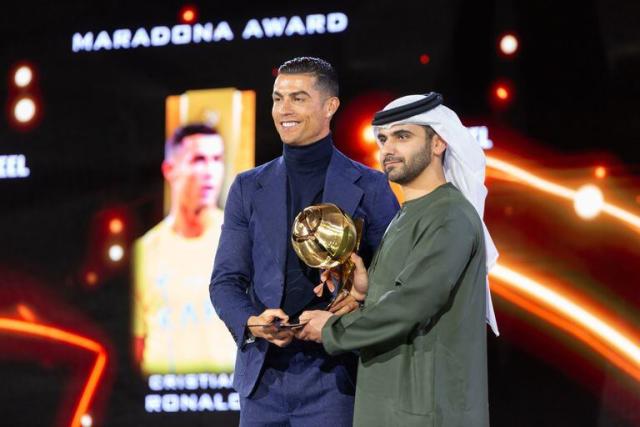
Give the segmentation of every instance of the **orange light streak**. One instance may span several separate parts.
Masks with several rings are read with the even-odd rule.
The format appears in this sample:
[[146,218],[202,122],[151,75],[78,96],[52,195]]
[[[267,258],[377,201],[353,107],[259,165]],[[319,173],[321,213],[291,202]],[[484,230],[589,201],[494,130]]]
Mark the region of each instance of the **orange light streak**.
[[87,412],[105,368],[107,360],[107,353],[103,346],[99,343],[87,338],[55,327],[8,318],[0,318],[0,330],[4,330],[15,333],[35,336],[61,342],[66,344],[84,349],[96,353],[96,360],[82,392],[81,396],[74,412],[70,426],[75,427],[80,426],[81,417]]
[[20,316],[25,320],[29,322],[35,322],[36,318],[35,314],[34,313],[27,305],[23,304],[18,304],[17,307],[17,311]]
[[638,381],[640,381],[640,348],[637,343],[619,331],[612,321],[603,320],[560,293],[503,265],[498,264],[491,270],[490,275],[506,283],[508,287],[492,283],[492,290],[509,301],[547,321],[557,327],[566,331],[583,342]]
[[560,329],[564,330],[585,343],[635,379],[640,381],[640,372],[621,356],[606,345],[596,339],[586,331],[577,326],[575,323],[551,311],[545,309],[535,304],[523,296],[511,291],[508,286],[504,286],[500,284],[491,284],[492,292],[504,298],[524,310],[530,312]]
[[[573,201],[577,191],[552,182],[539,177],[525,170],[507,162],[487,155],[487,166],[507,174],[532,187],[544,192]],[[604,202],[601,211],[633,227],[636,232],[640,233],[640,217],[630,212],[612,204]]]
[[[637,342],[623,334],[613,321],[598,316],[560,292],[555,290],[498,263],[491,271],[490,275],[502,281],[505,285],[496,282],[491,285],[493,291],[512,303],[576,337],[637,381],[640,381],[640,347]],[[505,161],[487,155],[487,166],[505,175],[507,179],[514,179],[543,192],[573,201],[577,192],[569,188],[544,179]],[[640,217],[615,205],[605,202],[600,210],[635,228],[635,232],[640,232]],[[506,178],[500,175],[494,175],[499,178]]]

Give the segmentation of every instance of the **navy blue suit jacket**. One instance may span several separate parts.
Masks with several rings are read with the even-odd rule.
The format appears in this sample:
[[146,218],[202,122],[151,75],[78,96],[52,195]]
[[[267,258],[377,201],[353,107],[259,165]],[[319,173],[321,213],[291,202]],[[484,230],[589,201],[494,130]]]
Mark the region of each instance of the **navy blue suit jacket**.
[[[244,343],[245,326],[249,317],[260,314],[267,308],[279,308],[283,297],[287,246],[290,238],[287,222],[287,177],[284,159],[280,157],[268,163],[238,175],[232,185],[226,203],[224,221],[210,285],[210,297],[217,313],[227,326],[238,346],[234,382],[234,387],[242,397],[247,397],[253,390],[264,362],[269,342],[260,339],[248,344]],[[366,261],[370,259],[381,239],[383,234],[399,207],[397,200],[383,174],[351,160],[334,148],[326,175],[322,202],[334,203],[354,218],[364,218],[364,230],[359,253]]]

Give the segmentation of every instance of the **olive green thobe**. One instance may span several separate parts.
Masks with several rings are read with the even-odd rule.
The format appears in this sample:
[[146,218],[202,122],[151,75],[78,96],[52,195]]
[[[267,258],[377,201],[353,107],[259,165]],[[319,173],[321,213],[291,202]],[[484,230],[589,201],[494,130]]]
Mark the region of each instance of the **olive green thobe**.
[[369,291],[363,308],[342,317],[332,316],[321,332],[324,346],[330,354],[353,350],[360,350],[354,421],[355,426],[485,426],[489,424],[488,403],[485,310],[486,275],[484,235],[481,220],[474,208],[452,184],[444,184],[425,196],[406,202],[390,225],[369,268]]

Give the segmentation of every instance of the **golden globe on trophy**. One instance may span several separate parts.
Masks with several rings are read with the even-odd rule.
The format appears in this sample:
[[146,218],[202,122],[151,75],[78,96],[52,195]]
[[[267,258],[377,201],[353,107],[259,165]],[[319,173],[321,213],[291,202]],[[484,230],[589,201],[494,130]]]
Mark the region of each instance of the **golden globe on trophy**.
[[353,273],[355,266],[350,259],[351,254],[358,250],[362,233],[363,223],[362,219],[354,220],[337,206],[328,202],[307,207],[298,214],[293,222],[291,240],[293,248],[300,259],[309,267],[326,269],[336,273],[339,282],[337,286],[338,290],[328,307],[329,309],[340,294],[351,290],[353,283]]

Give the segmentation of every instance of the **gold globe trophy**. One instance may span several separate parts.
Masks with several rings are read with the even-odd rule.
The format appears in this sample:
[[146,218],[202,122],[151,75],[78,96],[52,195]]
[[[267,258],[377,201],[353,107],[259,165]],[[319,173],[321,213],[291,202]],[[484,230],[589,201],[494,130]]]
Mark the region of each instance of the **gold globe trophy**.
[[350,259],[351,254],[357,251],[361,239],[363,224],[362,219],[354,220],[337,206],[328,202],[307,207],[298,214],[293,223],[291,240],[293,248],[301,260],[310,267],[331,270],[336,273],[339,281],[338,291],[327,308],[330,308],[341,293],[350,291],[353,284],[353,273],[355,266]]

